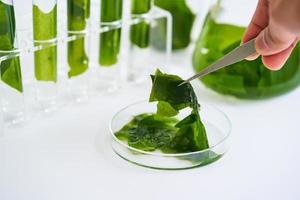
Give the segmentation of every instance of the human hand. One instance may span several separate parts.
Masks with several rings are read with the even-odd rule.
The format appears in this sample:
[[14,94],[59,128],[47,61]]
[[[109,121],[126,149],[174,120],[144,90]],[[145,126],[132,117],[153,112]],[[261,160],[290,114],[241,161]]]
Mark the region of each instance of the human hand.
[[247,30],[243,38],[243,43],[248,41],[256,37],[255,42],[256,50],[258,54],[249,57],[248,60],[252,60],[257,58],[260,54],[262,57],[262,61],[266,67],[272,70],[280,70],[290,55],[292,51],[297,43],[300,37],[300,0],[259,0],[255,13]]

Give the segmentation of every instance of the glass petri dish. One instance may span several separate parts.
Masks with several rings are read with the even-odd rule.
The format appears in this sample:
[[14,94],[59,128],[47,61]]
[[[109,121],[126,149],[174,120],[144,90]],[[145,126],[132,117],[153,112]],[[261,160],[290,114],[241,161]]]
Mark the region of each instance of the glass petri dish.
[[[226,153],[229,148],[229,141],[231,130],[231,124],[229,119],[222,111],[215,107],[210,105],[202,105],[199,112],[206,129],[210,148],[204,150],[186,153],[179,153],[173,154],[163,153],[160,151],[153,151],[149,152],[134,148],[128,145],[126,141],[119,140],[114,134],[119,130],[135,116],[142,113],[156,113],[156,103],[150,103],[146,101],[139,101],[128,106],[122,109],[114,115],[109,125],[111,136],[111,145],[116,154],[122,158],[130,162],[141,166],[158,169],[174,170],[179,169],[186,169],[209,164],[214,162],[221,158]],[[181,119],[187,116],[188,111],[183,110],[177,117]]]

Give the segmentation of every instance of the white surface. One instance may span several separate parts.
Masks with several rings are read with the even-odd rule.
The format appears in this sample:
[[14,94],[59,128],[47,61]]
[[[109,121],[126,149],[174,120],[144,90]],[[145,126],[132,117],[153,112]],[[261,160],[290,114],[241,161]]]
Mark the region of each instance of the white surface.
[[[300,137],[299,130],[300,96],[300,88],[286,95],[268,101],[242,101],[220,96],[204,88],[198,82],[194,82],[199,99],[203,103],[214,104],[227,113],[232,122],[233,128],[231,149],[221,160],[208,166],[182,171],[159,171],[136,166],[121,159],[110,149],[108,123],[114,113],[128,104],[138,100],[145,99],[149,94],[149,84],[136,86],[129,86],[120,90],[117,94],[103,95],[81,105],[71,106],[43,119],[33,121],[25,126],[11,130],[4,137],[0,138],[0,200],[96,200],[113,199],[148,200],[164,199],[181,200],[186,199],[235,200],[282,199],[295,200],[300,199],[299,183],[300,179]],[[175,57],[173,63],[183,68],[174,70],[185,77],[192,72],[184,61],[191,60],[183,53]]]

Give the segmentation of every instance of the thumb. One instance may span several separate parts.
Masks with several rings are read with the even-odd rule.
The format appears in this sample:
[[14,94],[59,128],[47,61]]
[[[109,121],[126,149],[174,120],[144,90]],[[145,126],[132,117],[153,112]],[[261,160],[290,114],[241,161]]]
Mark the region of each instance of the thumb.
[[295,42],[296,38],[294,35],[285,30],[279,26],[278,25],[275,29],[271,22],[264,30],[260,32],[260,33],[257,37],[255,42],[257,53],[263,56],[268,56],[280,53],[281,52],[288,49],[291,45]]

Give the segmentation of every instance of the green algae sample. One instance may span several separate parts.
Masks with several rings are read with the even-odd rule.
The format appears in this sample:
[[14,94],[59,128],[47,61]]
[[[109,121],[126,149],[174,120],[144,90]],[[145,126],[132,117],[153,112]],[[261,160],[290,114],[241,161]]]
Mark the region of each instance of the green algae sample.
[[[153,84],[149,100],[149,102],[157,102],[157,113],[143,113],[134,117],[131,121],[118,131],[115,134],[120,140],[127,141],[128,145],[141,150],[150,151],[160,150],[165,153],[180,153],[193,152],[208,149],[209,145],[204,125],[200,119],[199,110],[199,105],[196,96],[190,83],[179,86],[178,85],[184,81],[178,76],[163,73],[157,70],[156,74],[151,76]],[[180,121],[176,117],[181,110],[186,108],[190,108],[191,112],[190,114]]]
[[[15,20],[14,7],[11,5],[6,4],[1,1],[0,2],[0,51],[11,51],[15,49],[14,45],[16,38],[16,31]],[[0,63],[1,79],[4,83],[11,87],[20,92],[23,92],[23,88],[21,70],[20,62],[19,57],[15,57],[10,59],[5,60]],[[4,53],[0,53],[0,56],[4,56],[8,54]]]
[[[145,48],[149,46],[150,36],[150,24],[144,21],[140,22],[131,26],[130,29],[130,38],[131,42],[141,48]],[[151,7],[151,0],[131,0],[131,13],[134,15],[141,15],[146,14],[150,11]]]
[[[99,64],[102,66],[106,66],[108,67],[113,65],[117,63],[118,61],[118,57],[120,49],[121,29],[122,28],[115,28],[113,29],[108,31],[100,34],[100,41]],[[101,20],[102,26],[114,26],[113,23],[120,23],[122,22],[118,22],[122,17],[122,5],[123,1],[121,0],[102,0],[101,3]]]
[[41,45],[45,45],[43,49],[36,51],[34,56],[35,66],[35,76],[37,80],[42,81],[48,81],[57,82],[57,47],[55,43],[57,34],[57,5],[55,5],[53,9],[48,13],[44,13],[38,6],[34,5],[33,8],[33,28],[35,44]]
[[[195,18],[195,16],[187,5],[185,0],[154,0],[154,4],[157,6],[170,12],[172,16],[173,20],[173,25],[172,29],[173,31],[172,44],[172,48],[175,49],[181,49],[185,48],[190,44],[191,38],[191,33]],[[158,25],[158,29],[153,37],[155,37],[160,41],[165,41],[166,36],[165,21],[159,21]],[[159,43],[155,43],[158,44],[155,46],[159,46]]]
[[71,77],[77,76],[83,73],[88,69],[89,59],[87,54],[85,50],[85,34],[80,32],[85,30],[87,21],[90,15],[90,0],[67,0],[68,10],[68,30],[70,31],[69,36],[73,36],[77,38],[76,39],[68,43],[68,59],[69,69],[68,76]]

